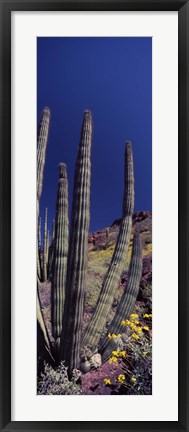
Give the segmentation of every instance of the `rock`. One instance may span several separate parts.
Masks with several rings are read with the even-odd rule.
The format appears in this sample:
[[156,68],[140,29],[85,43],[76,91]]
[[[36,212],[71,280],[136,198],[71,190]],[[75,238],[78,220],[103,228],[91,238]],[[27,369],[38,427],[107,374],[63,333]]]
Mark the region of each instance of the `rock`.
[[96,354],[95,354],[91,357],[89,361],[92,369],[96,369],[102,365],[101,355],[98,353]]

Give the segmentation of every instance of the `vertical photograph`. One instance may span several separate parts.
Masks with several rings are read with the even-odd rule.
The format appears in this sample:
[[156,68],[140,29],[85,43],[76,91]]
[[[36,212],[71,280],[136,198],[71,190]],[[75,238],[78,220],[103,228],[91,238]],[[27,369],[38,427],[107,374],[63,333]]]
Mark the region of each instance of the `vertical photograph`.
[[37,160],[36,251],[37,379],[37,395],[152,395],[152,37],[37,37],[37,105],[36,109],[37,125],[36,156]]

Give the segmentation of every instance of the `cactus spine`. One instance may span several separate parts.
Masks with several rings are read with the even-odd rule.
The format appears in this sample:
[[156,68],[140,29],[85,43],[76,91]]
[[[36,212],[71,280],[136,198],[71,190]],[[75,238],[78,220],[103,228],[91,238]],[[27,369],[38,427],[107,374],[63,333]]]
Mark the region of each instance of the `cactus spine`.
[[47,256],[48,238],[47,235],[47,226],[48,210],[49,209],[45,208],[45,213],[44,230],[44,235],[43,252],[43,280],[46,281],[47,279],[47,261],[48,263]]
[[106,322],[107,316],[110,310],[119,279],[123,270],[128,249],[132,226],[132,215],[134,207],[134,180],[133,159],[131,142],[126,142],[125,155],[125,183],[123,203],[123,215],[115,250],[100,293],[97,304],[96,309],[87,329],[82,342],[84,346],[88,346],[93,349],[97,346],[100,340],[102,332]]
[[[139,290],[139,286],[141,278],[142,272],[142,248],[140,236],[137,232],[134,237],[131,260],[129,270],[129,275],[128,284],[126,287],[119,304],[115,315],[108,329],[109,334],[113,334],[111,333],[117,334],[122,332],[123,328],[121,324],[122,320],[128,319],[133,310],[137,297]],[[101,342],[99,348],[102,353],[102,359],[104,363],[111,355],[111,346],[110,342],[107,337],[104,337]]]
[[60,337],[62,329],[62,319],[64,306],[65,294],[65,289],[67,270],[68,241],[68,183],[67,178],[66,165],[62,163],[59,166],[59,178],[57,195],[56,210],[55,239],[54,237],[54,254],[52,266],[52,327],[53,335],[55,339],[56,343],[56,353],[58,353],[60,342]]
[[60,358],[64,360],[68,366],[70,372],[79,365],[81,333],[83,318],[84,294],[85,289],[84,284],[85,275],[87,264],[88,240],[88,234],[90,218],[90,191],[91,169],[91,153],[92,131],[92,113],[89,111],[85,111],[83,121],[80,141],[76,163],[74,185],[72,209],[71,230],[68,259],[65,305],[63,320],[63,328],[61,340]]

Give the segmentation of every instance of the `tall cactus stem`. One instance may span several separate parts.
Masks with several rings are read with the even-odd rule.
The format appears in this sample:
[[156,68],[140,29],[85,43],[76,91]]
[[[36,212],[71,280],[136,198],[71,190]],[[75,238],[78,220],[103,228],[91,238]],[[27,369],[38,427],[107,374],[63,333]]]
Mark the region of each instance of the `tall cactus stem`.
[[48,210],[49,209],[45,208],[45,213],[44,230],[44,235],[43,252],[43,280],[46,281],[47,279],[47,261],[48,263],[47,256],[47,222],[48,214]]
[[52,232],[51,243],[51,245],[53,241],[55,236],[55,219],[53,219],[52,226]]
[[[132,255],[129,270],[128,284],[127,284],[124,292],[118,306],[114,317],[108,329],[108,333],[113,334],[118,334],[123,332],[124,328],[121,323],[124,320],[128,319],[134,308],[137,297],[139,291],[139,287],[142,273],[142,248],[140,236],[138,233],[136,233],[133,242]],[[111,349],[110,342],[106,335],[102,340],[100,344],[99,349],[102,354],[102,362],[106,361],[111,354]]]
[[65,305],[63,317],[63,328],[61,340],[60,358],[64,359],[69,368],[69,374],[75,368],[79,368],[81,334],[83,319],[84,296],[85,290],[85,276],[87,264],[88,242],[88,236],[90,217],[90,192],[91,170],[91,153],[92,131],[92,113],[87,110],[84,114],[80,141],[76,163],[74,185],[72,209],[71,229],[69,250],[68,259],[68,264]]
[[46,156],[46,152],[48,137],[49,130],[50,116],[50,112],[49,108],[45,107],[43,111],[41,117],[40,124],[38,129],[37,144],[37,196],[38,202],[40,201],[42,190],[43,180],[45,161]]
[[[39,207],[42,190],[43,183],[44,165],[45,167],[46,149],[47,145],[49,128],[50,116],[50,110],[46,107],[43,111],[41,117],[40,124],[38,129],[37,140],[37,216],[36,220],[38,225],[39,219]],[[41,258],[41,250],[39,250],[38,238],[37,241],[37,272],[38,276],[37,281],[37,293],[36,306],[37,320],[43,334],[43,335],[47,350],[52,357],[51,353],[50,342],[44,320],[41,308],[40,300],[39,291],[38,285],[41,277],[41,267],[39,264],[41,261],[40,256]]]
[[59,176],[57,196],[56,207],[56,221],[55,226],[54,249],[54,253],[52,267],[52,329],[53,335],[55,339],[56,345],[56,354],[58,357],[58,353],[60,344],[60,337],[62,329],[62,320],[64,307],[65,295],[65,289],[67,270],[68,242],[68,186],[66,165],[62,163],[59,166]]
[[87,346],[94,350],[97,347],[101,337],[102,332],[105,326],[108,314],[110,310],[118,283],[122,272],[124,268],[127,253],[130,240],[132,225],[132,215],[134,207],[134,175],[133,164],[132,145],[130,141],[127,140],[125,150],[125,175],[123,205],[123,215],[116,245],[112,259],[107,273],[105,277],[97,303],[96,309],[83,338],[82,345]]

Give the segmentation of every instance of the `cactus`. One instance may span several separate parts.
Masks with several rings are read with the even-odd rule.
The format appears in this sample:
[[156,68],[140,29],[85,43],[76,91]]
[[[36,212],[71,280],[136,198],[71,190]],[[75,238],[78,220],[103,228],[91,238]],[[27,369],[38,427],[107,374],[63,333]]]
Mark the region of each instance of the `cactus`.
[[54,246],[55,230],[55,219],[53,219],[52,226],[52,230],[51,241],[49,246],[48,259],[48,279],[50,279],[51,281],[52,271],[53,256]]
[[108,340],[106,336],[106,340],[107,344],[105,347],[104,351],[102,353],[102,363],[105,363],[112,355],[112,351],[123,350],[123,347],[124,345],[122,340],[121,337],[116,337],[112,339]]
[[[119,304],[115,315],[108,329],[109,334],[117,334],[122,332],[123,328],[121,324],[122,320],[128,319],[133,310],[137,297],[139,290],[139,286],[141,278],[142,272],[142,248],[140,236],[137,232],[134,237],[131,260],[129,270],[129,275],[128,284],[126,287]],[[111,354],[111,346],[110,342],[115,339],[109,341],[106,335],[102,340],[100,344],[99,349],[102,354],[102,358],[103,362],[106,361]]]
[[44,235],[43,252],[43,281],[46,281],[47,279],[47,261],[48,263],[47,256],[47,224],[48,210],[49,209],[45,208],[45,213],[44,230]]
[[131,142],[127,142],[125,150],[125,185],[123,203],[123,215],[119,233],[114,253],[99,296],[96,309],[87,329],[83,339],[82,344],[88,346],[93,349],[97,346],[100,340],[102,332],[106,323],[107,316],[110,310],[119,279],[123,270],[130,239],[132,224],[132,216],[134,205],[134,179],[133,164],[132,147]]
[[46,348],[50,355],[51,350],[50,347],[50,342],[48,334],[43,317],[41,309],[40,299],[39,294],[38,285],[37,287],[37,300],[36,304],[37,314],[37,319],[44,336],[44,337]]
[[55,233],[55,219],[53,219],[52,226],[52,232],[51,245],[53,241],[54,241]]
[[44,170],[46,154],[46,150],[48,138],[49,129],[50,117],[50,112],[49,108],[45,107],[42,113],[40,123],[38,130],[37,145],[37,196],[38,206],[40,201],[42,191],[43,179]]
[[65,294],[65,288],[67,269],[68,241],[68,185],[67,178],[66,165],[62,163],[59,166],[59,177],[57,197],[56,208],[55,238],[54,239],[54,254],[52,266],[52,330],[56,343],[56,353],[58,354],[59,347],[60,343],[60,337],[62,329],[62,319],[64,306]]
[[81,333],[82,327],[85,286],[84,286],[87,263],[88,241],[88,235],[90,216],[90,191],[91,169],[91,153],[92,131],[92,113],[89,111],[85,111],[83,121],[80,141],[76,163],[74,185],[72,209],[71,229],[69,249],[66,288],[65,305],[63,319],[63,329],[61,338],[60,359],[65,360],[70,372],[75,368],[78,368],[80,361],[80,351]]
[[[50,117],[50,112],[49,108],[45,108],[42,113],[40,123],[38,130],[37,143],[37,222],[39,218],[39,207],[42,190],[43,180],[44,167],[45,163],[46,151],[48,136]],[[43,335],[47,351],[50,353],[50,343],[42,312],[40,303],[39,290],[37,285],[37,305],[36,303],[37,319],[38,323]],[[40,253],[38,247],[38,240],[37,242],[37,266],[38,272],[40,267],[39,262],[40,264],[39,257]],[[37,283],[39,285],[39,279],[41,275],[39,273]]]
[[109,227],[107,227],[106,230],[106,239],[108,242],[109,236]]
[[41,279],[41,261],[40,257],[41,251],[41,218],[38,218],[38,236],[37,243],[38,247],[37,256],[37,273],[40,281]]
[[41,216],[38,221],[38,246],[40,252],[41,249]]

